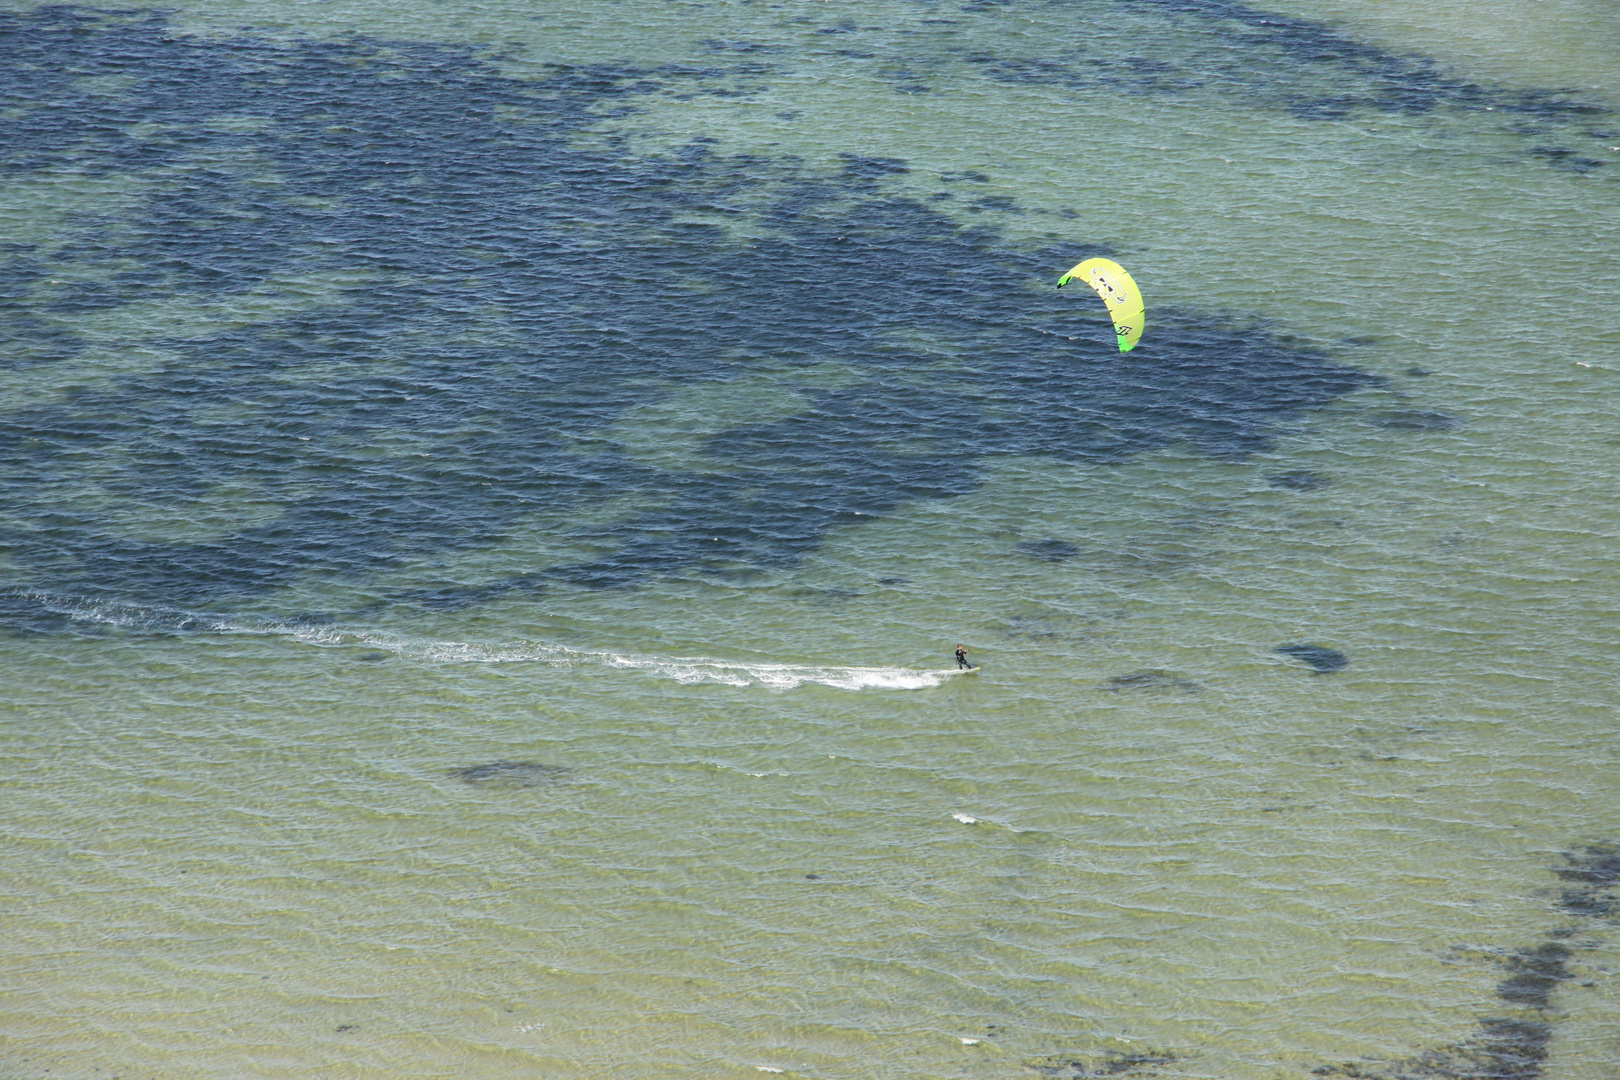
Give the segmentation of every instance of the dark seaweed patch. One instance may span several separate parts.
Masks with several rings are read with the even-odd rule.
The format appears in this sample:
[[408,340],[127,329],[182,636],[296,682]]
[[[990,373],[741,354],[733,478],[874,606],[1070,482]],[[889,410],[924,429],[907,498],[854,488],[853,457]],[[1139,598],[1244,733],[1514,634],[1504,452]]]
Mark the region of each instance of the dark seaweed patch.
[[1608,889],[1620,884],[1620,847],[1612,845],[1590,845],[1565,854],[1568,865],[1554,869],[1554,873],[1563,880],[1579,882],[1590,887]]
[[973,208],[983,210],[989,210],[1005,212],[1021,212],[1021,209],[1013,199],[1005,197],[993,196],[977,199],[968,205]]
[[1311,471],[1302,470],[1268,476],[1266,480],[1269,486],[1280,489],[1298,491],[1312,491],[1324,489],[1331,485],[1331,480]]
[[1144,1076],[1157,1076],[1159,1067],[1178,1061],[1178,1055],[1168,1052],[1139,1052],[1135,1053],[1109,1053],[1094,1060],[1059,1055],[1030,1065],[1033,1070],[1043,1076],[1073,1080],[1137,1075]]
[[1590,172],[1607,164],[1604,160],[1588,157],[1578,156],[1576,151],[1566,148],[1553,148],[1537,146],[1530,152],[1534,155],[1548,159],[1557,166],[1579,173]]
[[1617,910],[1616,902],[1612,897],[1599,894],[1589,890],[1566,890],[1561,894],[1560,905],[1565,912],[1573,915],[1589,917],[1603,917],[1613,914]]
[[1347,1077],[1356,1080],[1533,1080],[1540,1075],[1552,1035],[1551,1025],[1544,1021],[1506,1018],[1491,1018],[1480,1021],[1478,1035],[1450,1046],[1426,1052],[1416,1057],[1393,1063],[1348,1063],[1319,1067],[1312,1070],[1314,1075]]
[[1171,672],[1156,669],[1140,671],[1112,677],[1106,682],[1107,689],[1117,692],[1164,692],[1195,693],[1202,690],[1202,686],[1193,680]]
[[1512,974],[1498,985],[1497,996],[1507,1002],[1539,1008],[1547,1008],[1552,993],[1558,985],[1572,977],[1564,962],[1571,956],[1568,947],[1550,940],[1534,948],[1512,954],[1507,962]]
[[1579,173],[1587,173],[1604,166],[1606,162],[1600,159],[1578,156],[1576,151],[1566,148],[1554,148],[1538,146],[1531,151],[1533,155],[1548,159],[1556,166]]
[[1061,562],[1075,557],[1080,553],[1080,549],[1070,542],[1053,539],[1045,539],[1036,541],[1026,541],[1017,545],[1017,550],[1022,554],[1035,559],[1047,562]]
[[[1246,106],[1285,110],[1310,121],[1337,121],[1362,113],[1423,116],[1442,109],[1479,114],[1492,113],[1510,120],[1515,130],[1569,123],[1608,110],[1574,98],[1572,91],[1494,87],[1451,76],[1435,59],[1412,52],[1396,52],[1360,41],[1326,24],[1229,0],[1114,0],[1113,6],[1123,20],[1157,18],[1196,32],[1180,36],[1181,47],[1167,55],[1106,55],[1068,42],[1045,56],[1012,55],[975,48],[959,54],[985,77],[997,81],[1119,93],[1183,97],[1196,92],[1240,94]],[[1553,151],[1536,155],[1575,172],[1589,172],[1604,162]]]
[[1156,6],[1183,15],[1196,15],[1206,20],[1213,33],[1248,52],[1274,50],[1301,71],[1332,70],[1335,82],[1354,88],[1312,93],[1309,80],[1299,80],[1291,87],[1279,88],[1294,112],[1311,119],[1337,119],[1361,108],[1390,113],[1427,113],[1445,105],[1470,111],[1490,109],[1545,119],[1570,117],[1605,111],[1600,107],[1568,98],[1567,92],[1536,90],[1495,90],[1447,75],[1435,60],[1413,53],[1396,53],[1352,38],[1322,22],[1261,9],[1229,0],[1157,0]]
[[450,770],[450,775],[468,784],[510,787],[539,787],[563,782],[573,774],[573,769],[530,761],[508,761],[502,760]]
[[1273,651],[1301,661],[1310,666],[1316,674],[1321,674],[1341,670],[1349,665],[1349,660],[1343,652],[1329,648],[1305,644],[1289,644],[1276,647]]
[[832,603],[845,601],[857,598],[862,595],[859,591],[841,588],[825,588],[806,586],[801,586],[789,590],[788,595],[809,600],[813,602]]
[[[1574,950],[1563,943],[1575,935],[1572,927],[1559,927],[1548,932],[1540,944],[1509,953],[1502,961],[1508,976],[1497,984],[1496,995],[1501,1002],[1524,1009],[1524,1015],[1483,1017],[1474,1036],[1411,1058],[1387,1063],[1342,1063],[1313,1068],[1314,1075],[1351,1077],[1360,1080],[1536,1080],[1542,1073],[1554,1034],[1549,1011],[1556,988],[1575,977],[1569,965]],[[1562,906],[1567,913],[1585,916],[1605,915],[1615,898],[1608,892],[1620,884],[1620,847],[1604,844],[1583,847],[1565,854],[1567,865],[1553,871],[1564,880],[1582,883],[1582,903],[1572,909],[1566,898]]]
[[1394,430],[1433,432],[1452,430],[1460,426],[1461,421],[1450,415],[1435,411],[1413,410],[1397,410],[1383,413],[1371,421],[1376,427]]
[[900,159],[868,157],[849,153],[841,153],[839,156],[843,163],[844,174],[849,177],[872,179],[908,173],[910,169],[906,162]]
[[[647,155],[581,133],[649,95],[734,94],[762,68],[718,50],[714,66],[555,65],[537,80],[508,79],[472,51],[424,42],[183,39],[155,14],[95,16],[60,6],[0,18],[0,174],[56,169],[162,179],[126,210],[75,220],[56,241],[0,261],[0,305],[10,305],[11,362],[56,365],[84,348],[76,335],[28,318],[45,276],[99,283],[62,294],[81,307],[220,300],[303,275],[352,275],[366,284],[329,293],[319,305],[205,337],[146,341],[169,361],[0,414],[0,493],[11,514],[0,540],[22,575],[65,595],[103,595],[180,610],[219,610],[315,571],[348,577],[385,574],[406,558],[490,546],[535,512],[577,517],[628,491],[667,492],[661,507],[593,528],[602,557],[475,585],[432,583],[389,599],[448,609],[549,587],[616,588],[691,568],[714,573],[796,565],[828,532],[917,500],[950,498],[975,489],[986,458],[1010,454],[1107,465],[1180,441],[1216,458],[1239,458],[1266,448],[1277,423],[1377,380],[1272,334],[1211,313],[1162,309],[1153,341],[1121,359],[1104,337],[1070,340],[1075,312],[1067,298],[1029,290],[1031,270],[1089,249],[1029,249],[884,187],[909,167],[902,160],[847,154],[833,174],[809,172],[796,159],[720,154],[709,137]],[[781,361],[846,367],[856,378],[834,391],[805,387],[799,412],[715,434],[700,446],[711,468],[660,472],[600,436],[636,406]],[[65,508],[59,493],[84,483],[86,459],[106,463],[95,495],[190,516],[224,488],[276,513],[202,542],[146,540]],[[938,353],[902,344],[919,328],[962,344],[954,394],[937,393]],[[759,239],[737,241],[693,215],[751,217],[769,228]],[[33,630],[65,624],[13,596],[0,620]],[[122,77],[118,91],[88,90],[81,75]],[[195,153],[251,165],[189,168]]]
[[1620,848],[1612,845],[1591,845],[1566,854],[1567,865],[1554,871],[1562,880],[1577,883],[1577,887],[1564,890],[1560,898],[1561,907],[1570,914],[1589,917],[1605,917],[1617,911],[1617,902],[1610,891],[1620,884]]
[[780,51],[778,47],[766,43],[743,40],[704,39],[698,43],[715,52],[755,53]]
[[983,76],[1003,83],[1058,86],[1074,90],[1102,89],[1143,94],[1183,94],[1198,87],[1203,80],[1171,63],[1139,57],[1094,57],[1071,51],[1058,58],[970,55],[964,59],[979,65]]

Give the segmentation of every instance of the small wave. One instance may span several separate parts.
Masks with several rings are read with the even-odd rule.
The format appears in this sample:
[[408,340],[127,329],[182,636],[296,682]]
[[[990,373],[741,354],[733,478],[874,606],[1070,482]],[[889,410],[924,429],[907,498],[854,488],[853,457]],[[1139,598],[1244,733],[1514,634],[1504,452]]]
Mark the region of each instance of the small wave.
[[324,647],[363,646],[430,663],[465,664],[541,663],[556,667],[598,666],[639,671],[684,684],[711,683],[742,688],[756,686],[784,692],[809,683],[849,691],[872,689],[911,690],[937,687],[954,671],[905,668],[791,664],[692,657],[672,657],[612,651],[588,650],[537,641],[495,644],[421,639],[386,631],[343,627],[316,620],[246,614],[205,613],[37,592],[12,594],[39,603],[45,610],[77,621],[145,631],[269,635]]

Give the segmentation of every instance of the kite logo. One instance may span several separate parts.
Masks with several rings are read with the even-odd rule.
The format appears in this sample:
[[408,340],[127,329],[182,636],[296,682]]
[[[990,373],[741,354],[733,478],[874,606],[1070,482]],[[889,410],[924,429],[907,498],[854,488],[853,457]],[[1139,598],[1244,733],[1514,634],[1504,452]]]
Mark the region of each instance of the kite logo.
[[1120,301],[1125,300],[1125,292],[1113,278],[1101,268],[1093,269],[1090,276],[1094,289],[1105,290],[1114,298]]

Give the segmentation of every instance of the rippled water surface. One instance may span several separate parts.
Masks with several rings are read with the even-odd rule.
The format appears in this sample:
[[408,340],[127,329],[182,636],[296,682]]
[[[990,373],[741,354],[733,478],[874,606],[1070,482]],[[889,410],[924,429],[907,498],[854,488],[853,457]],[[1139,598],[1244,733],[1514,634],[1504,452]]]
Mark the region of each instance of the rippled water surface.
[[[1132,1077],[1600,1080],[1620,1066],[1620,790],[1615,749],[1620,307],[1620,23],[1604,5],[1185,0],[469,5],[214,1],[157,8],[0,4],[0,797],[3,801],[0,1075],[11,1077]],[[1149,326],[1141,348],[1120,356],[1098,304],[1052,283],[1090,254],[1120,259],[1145,289]],[[958,640],[982,671],[951,673]]]

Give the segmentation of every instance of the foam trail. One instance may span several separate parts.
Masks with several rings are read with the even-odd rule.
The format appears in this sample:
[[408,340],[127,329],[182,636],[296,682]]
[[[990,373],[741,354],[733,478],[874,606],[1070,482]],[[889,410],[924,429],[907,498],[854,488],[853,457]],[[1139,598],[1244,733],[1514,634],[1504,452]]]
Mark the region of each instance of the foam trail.
[[701,657],[668,657],[644,654],[579,649],[537,641],[490,645],[452,641],[436,641],[369,629],[348,629],[313,621],[247,614],[196,613],[182,610],[36,592],[18,593],[52,612],[79,621],[147,631],[278,636],[321,647],[366,646],[428,663],[455,664],[543,663],[555,667],[599,666],[638,671],[684,684],[713,683],[737,687],[759,686],[783,692],[809,683],[850,691],[869,689],[911,690],[937,687],[954,671],[888,667],[810,665],[724,660]]
[[590,665],[640,671],[685,684],[714,683],[738,687],[760,686],[775,690],[788,690],[809,683],[847,690],[878,689],[922,689],[938,686],[951,672],[892,667],[825,666],[725,660],[701,657],[672,657],[609,651],[581,650],[539,641],[489,646],[460,642],[421,641],[395,635],[359,633],[352,636],[356,642],[440,663],[496,663],[537,662],[559,667]]
[[264,634],[289,637],[316,644],[343,645],[345,636],[342,632],[321,622],[251,614],[200,613],[178,609],[32,591],[11,594],[38,603],[45,610],[77,621],[129,629],[176,633],[184,632]]

